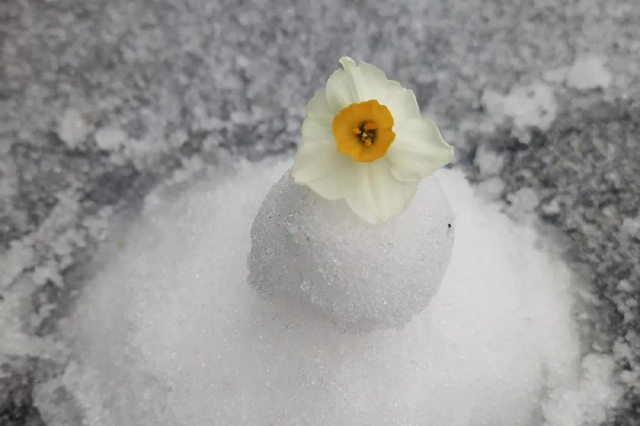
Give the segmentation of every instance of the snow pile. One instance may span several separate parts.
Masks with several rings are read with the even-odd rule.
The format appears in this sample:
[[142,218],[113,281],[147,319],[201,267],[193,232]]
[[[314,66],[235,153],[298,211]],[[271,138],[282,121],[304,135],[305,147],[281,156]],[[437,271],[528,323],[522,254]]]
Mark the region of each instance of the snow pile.
[[[611,403],[609,383],[610,370],[587,361],[588,378],[583,377],[577,338],[571,313],[570,274],[563,264],[537,247],[535,232],[516,226],[494,208],[478,201],[463,178],[456,172],[440,171],[437,179],[450,197],[456,219],[456,239],[449,269],[430,305],[402,328],[346,335],[333,325],[315,317],[301,304],[278,305],[259,297],[247,281],[247,256],[251,248],[249,229],[268,190],[284,174],[287,165],[262,163],[243,168],[229,178],[217,176],[176,196],[149,196],[144,213],[125,239],[112,242],[111,251],[79,301],[76,314],[69,322],[76,362],[55,383],[40,387],[36,403],[50,426],[68,423],[69,412],[57,407],[74,400],[90,425],[331,425],[411,425],[456,426],[485,424],[495,426],[578,424],[592,413],[599,417]],[[399,247],[415,248],[410,241],[393,241]],[[379,242],[361,235],[363,246]]]
[[580,54],[574,61],[572,65],[550,70],[544,73],[544,80],[550,83],[561,84],[566,84],[568,87],[583,91],[601,88],[605,89],[611,85],[613,77],[605,65],[606,63],[606,58],[593,54]]
[[454,224],[450,204],[434,176],[422,182],[415,198],[404,213],[386,223],[372,226],[358,218],[343,201],[334,202],[323,199],[307,188],[294,184],[288,172],[269,193],[261,207],[251,230],[252,247],[249,259],[250,282],[264,297],[277,300],[285,305],[301,302],[345,331],[360,331],[403,326],[416,314],[424,309],[437,291],[450,260],[453,243]]
[[587,90],[599,88],[605,88],[609,86],[612,80],[612,76],[605,66],[605,58],[591,54],[586,54],[578,57],[569,70],[566,79],[568,86],[579,90]]
[[89,115],[72,108],[67,108],[58,123],[57,135],[69,148],[73,149],[77,148],[83,144],[88,136],[94,129],[93,124]]
[[485,179],[489,177],[499,175],[502,168],[503,169],[505,157],[492,150],[485,144],[478,145],[478,148],[474,160],[475,165],[478,167],[478,178]]
[[482,102],[496,125],[502,125],[506,121],[513,125],[513,133],[524,142],[529,140],[529,130],[533,127],[548,131],[557,116],[558,106],[552,87],[542,82],[537,81],[529,85],[516,86],[511,89],[510,93],[505,96],[493,91],[485,91],[482,97]]
[[117,128],[112,128],[108,127],[99,129],[96,133],[95,138],[96,143],[100,149],[107,151],[116,151],[118,150],[127,143],[127,135],[121,130]]
[[581,380],[570,388],[560,387],[552,390],[542,404],[546,421],[544,426],[572,426],[599,425],[606,420],[607,409],[614,407],[622,395],[621,389],[613,382],[615,363],[612,358],[603,355],[589,354],[582,359],[581,366]]

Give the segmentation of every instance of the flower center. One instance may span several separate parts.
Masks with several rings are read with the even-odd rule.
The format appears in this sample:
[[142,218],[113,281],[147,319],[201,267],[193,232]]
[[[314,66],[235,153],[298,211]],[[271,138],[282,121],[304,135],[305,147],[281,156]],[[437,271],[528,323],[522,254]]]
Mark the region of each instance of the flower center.
[[395,138],[395,134],[392,130],[394,122],[392,115],[386,106],[382,105],[375,100],[370,100],[363,102],[351,104],[338,112],[333,119],[332,130],[339,151],[344,154],[349,155],[359,162],[372,162],[384,156]]
[[375,139],[376,134],[376,130],[379,126],[374,122],[366,122],[360,126],[353,129],[354,134],[360,137],[360,141],[367,147],[370,147],[373,143]]

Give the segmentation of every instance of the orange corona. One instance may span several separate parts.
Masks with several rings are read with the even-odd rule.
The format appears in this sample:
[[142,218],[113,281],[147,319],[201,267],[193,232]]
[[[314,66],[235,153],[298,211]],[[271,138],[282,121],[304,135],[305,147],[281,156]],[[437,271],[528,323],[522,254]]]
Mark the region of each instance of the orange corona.
[[387,107],[373,100],[351,104],[338,112],[335,116],[332,123],[332,132],[336,141],[338,151],[351,157],[358,162],[372,162],[384,156],[395,138],[395,134],[392,130],[394,123],[393,117]]

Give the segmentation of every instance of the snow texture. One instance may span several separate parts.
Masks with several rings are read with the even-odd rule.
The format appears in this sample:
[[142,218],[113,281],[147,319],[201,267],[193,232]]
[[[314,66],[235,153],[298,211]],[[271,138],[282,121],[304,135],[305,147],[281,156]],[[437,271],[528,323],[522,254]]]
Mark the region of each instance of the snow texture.
[[[289,164],[262,164],[244,167],[230,177],[213,176],[178,196],[149,195],[141,218],[124,232],[121,240],[107,243],[96,277],[86,286],[75,313],[65,325],[73,360],[60,376],[37,388],[36,401],[44,419],[52,426],[67,425],[74,412],[84,412],[86,424],[116,426],[224,424],[228,425],[408,425],[427,424],[435,426],[490,425],[577,425],[592,412],[599,418],[614,401],[617,388],[611,384],[611,368],[585,358],[581,369],[579,344],[571,310],[570,271],[539,244],[535,231],[515,225],[496,209],[475,198],[460,173],[443,170],[437,174],[445,193],[457,195],[451,199],[456,221],[456,240],[448,272],[430,305],[403,328],[347,335],[334,326],[312,315],[302,303],[276,304],[259,297],[247,281],[247,255],[252,247],[248,232],[262,201]],[[379,237],[362,235],[364,245],[379,243]],[[412,244],[405,233],[396,245]],[[569,410],[562,401],[573,401]]]
[[[306,103],[335,68],[338,56],[348,54],[380,66],[388,75],[414,90],[422,111],[437,122],[446,140],[455,145],[459,162],[471,154],[480,139],[507,156],[499,176],[483,181],[480,186],[489,197],[503,199],[525,186],[535,188],[541,204],[535,209],[564,241],[562,253],[584,272],[583,291],[595,289],[578,312],[585,321],[582,336],[589,351],[616,357],[616,374],[629,388],[604,425],[640,425],[640,267],[640,238],[632,233],[640,204],[637,138],[640,122],[640,39],[637,34],[640,11],[637,0],[501,0],[465,1],[405,0],[337,1],[247,0],[109,0],[16,0],[1,2],[0,89],[0,315],[8,326],[0,325],[0,425],[41,425],[43,421],[32,399],[40,387],[50,387],[72,365],[58,349],[56,330],[67,320],[76,292],[84,287],[98,242],[113,234],[109,219],[117,212],[136,210],[156,183],[181,180],[207,163],[224,164],[227,151],[255,160],[295,148]],[[525,87],[543,79],[553,90],[558,109],[550,130],[540,132],[534,125],[526,139],[509,117],[496,119],[481,101],[483,93],[509,94],[516,87]],[[87,116],[96,128],[117,128],[127,135],[127,143],[107,151],[98,147],[92,130],[78,147],[59,138],[59,124],[69,107]],[[588,91],[568,87],[565,78],[577,57],[597,55],[612,78],[607,86]],[[49,402],[60,411],[68,407],[68,425],[83,424],[71,394],[61,387]]]
[[491,150],[485,145],[480,145],[477,150],[474,161],[475,164],[478,168],[478,172],[479,178],[485,179],[492,176],[498,175],[503,166],[504,158],[495,152]]
[[[480,140],[477,144],[503,157],[503,166],[498,179],[503,183],[498,197],[508,202],[507,212],[520,221],[530,221],[536,218],[531,212],[537,212],[544,225],[564,230],[562,242],[566,248],[562,255],[579,267],[581,274],[591,283],[580,290],[579,322],[586,345],[593,354],[615,362],[615,374],[619,382],[625,384],[625,394],[619,401],[620,405],[601,423],[611,425],[640,425],[640,413],[637,409],[640,396],[640,338],[638,334],[640,315],[640,267],[640,224],[640,154],[637,136],[640,132],[640,107],[635,100],[620,100],[614,103],[598,102],[583,110],[575,108],[555,122],[548,132],[534,132],[531,142],[524,147],[507,131]],[[479,188],[492,187],[495,177],[484,181],[478,174],[482,164],[467,168],[473,180],[480,179]],[[585,424],[598,424],[600,416],[584,417]],[[583,96],[594,96],[601,91],[585,91]]]
[[528,128],[533,127],[543,130],[547,130],[555,119],[558,108],[553,89],[546,84],[539,81],[527,86],[515,86],[506,97],[492,91],[485,92],[482,98],[483,104],[498,123],[502,123],[506,118],[512,121],[518,136],[524,138]]
[[58,136],[69,148],[73,149],[77,148],[85,142],[87,137],[93,131],[93,125],[90,118],[87,114],[83,114],[79,111],[72,108],[65,109],[65,111],[59,123],[57,132]]
[[343,201],[334,202],[323,199],[307,188],[293,183],[289,171],[270,191],[260,209],[251,230],[252,248],[249,258],[250,283],[265,297],[304,304],[345,331],[360,331],[402,326],[426,307],[438,289],[450,260],[454,233],[454,223],[450,204],[434,176],[422,182],[414,199],[403,214],[385,224],[371,225],[358,218]]
[[100,149],[107,151],[116,151],[120,149],[127,141],[127,135],[121,130],[117,128],[101,128],[96,132],[95,139],[96,143]]
[[605,58],[590,54],[579,56],[576,60],[568,72],[567,81],[567,86],[581,90],[587,90],[599,88],[604,88],[608,87],[612,80],[612,76],[605,66]]

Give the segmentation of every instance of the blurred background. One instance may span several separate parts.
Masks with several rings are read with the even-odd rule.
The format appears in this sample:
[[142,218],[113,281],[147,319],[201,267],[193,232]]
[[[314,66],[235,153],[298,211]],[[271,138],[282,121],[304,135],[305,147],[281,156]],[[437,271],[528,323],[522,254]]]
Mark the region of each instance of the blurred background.
[[[588,286],[590,296],[583,301],[591,315],[583,321],[585,346],[614,358],[617,376],[625,385],[625,394],[603,425],[640,425],[640,108],[640,2],[636,0],[401,0],[395,1],[183,0],[0,0],[0,425],[45,425],[33,395],[39,385],[62,373],[67,366],[55,355],[55,332],[84,281],[83,274],[116,215],[135,215],[147,194],[161,183],[178,182],[241,158],[251,161],[295,152],[307,100],[323,85],[342,54],[372,63],[415,92],[423,113],[437,122],[445,139],[458,150],[453,167],[463,170],[483,198],[499,203],[515,220],[533,224],[557,242],[560,252]],[[70,417],[83,425],[81,411]]]

